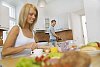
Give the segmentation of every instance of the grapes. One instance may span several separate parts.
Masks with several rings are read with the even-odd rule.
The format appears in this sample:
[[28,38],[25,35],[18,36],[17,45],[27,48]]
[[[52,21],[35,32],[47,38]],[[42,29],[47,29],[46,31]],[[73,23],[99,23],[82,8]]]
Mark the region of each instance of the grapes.
[[41,64],[36,62],[35,59],[31,58],[20,58],[16,65],[16,67],[40,67]]

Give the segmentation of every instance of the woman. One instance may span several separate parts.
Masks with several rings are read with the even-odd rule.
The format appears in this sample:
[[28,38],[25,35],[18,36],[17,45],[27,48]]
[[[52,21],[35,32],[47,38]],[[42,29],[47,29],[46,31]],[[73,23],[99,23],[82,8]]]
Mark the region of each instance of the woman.
[[35,43],[33,31],[32,32],[35,23],[36,23],[38,15],[38,11],[36,7],[34,5],[27,3],[26,3],[21,10],[19,17],[19,25],[14,26],[10,31],[5,42],[3,46],[2,54],[3,58],[5,56],[12,55],[16,56],[21,55],[26,55],[30,54],[30,51],[36,48],[37,48],[37,44]]

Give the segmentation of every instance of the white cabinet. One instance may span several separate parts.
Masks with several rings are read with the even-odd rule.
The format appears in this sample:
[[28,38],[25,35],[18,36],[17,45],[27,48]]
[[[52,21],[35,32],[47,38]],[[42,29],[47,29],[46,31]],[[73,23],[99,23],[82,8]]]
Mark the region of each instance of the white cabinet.
[[38,30],[45,30],[45,19],[43,18],[39,18],[37,21],[36,25],[35,23],[35,28],[33,29]]
[[53,18],[54,19],[56,20],[55,31],[60,31],[64,30],[71,29],[70,25],[71,23],[71,19],[70,14],[66,13],[62,13],[64,14],[57,15],[59,16],[51,17],[50,22]]
[[8,30],[9,26],[9,9],[8,8],[1,5],[0,6],[0,29],[7,30]]
[[67,14],[63,14],[58,17],[59,21],[59,29],[62,30],[68,29],[68,18]]
[[46,30],[45,27],[45,19],[44,12],[44,8],[39,8],[38,6],[38,16],[37,23],[35,25],[34,29],[37,30]]

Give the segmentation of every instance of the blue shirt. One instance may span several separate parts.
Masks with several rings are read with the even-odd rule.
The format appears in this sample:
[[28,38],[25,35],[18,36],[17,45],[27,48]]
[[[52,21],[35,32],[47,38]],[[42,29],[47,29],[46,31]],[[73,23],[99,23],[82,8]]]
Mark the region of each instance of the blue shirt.
[[49,33],[50,39],[56,39],[56,37],[52,34],[55,33],[54,27],[52,26],[50,26],[49,29]]

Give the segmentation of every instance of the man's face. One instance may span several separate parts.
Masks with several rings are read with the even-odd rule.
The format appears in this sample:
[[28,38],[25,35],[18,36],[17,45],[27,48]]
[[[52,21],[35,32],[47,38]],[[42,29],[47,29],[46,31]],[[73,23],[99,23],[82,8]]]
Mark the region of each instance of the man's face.
[[52,26],[55,26],[56,24],[56,22],[52,22]]

